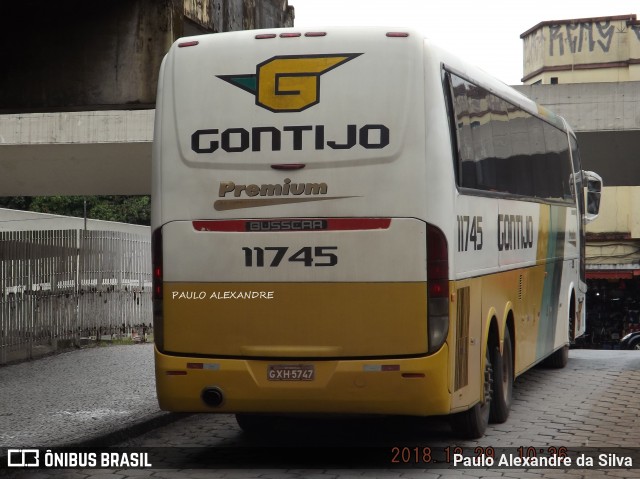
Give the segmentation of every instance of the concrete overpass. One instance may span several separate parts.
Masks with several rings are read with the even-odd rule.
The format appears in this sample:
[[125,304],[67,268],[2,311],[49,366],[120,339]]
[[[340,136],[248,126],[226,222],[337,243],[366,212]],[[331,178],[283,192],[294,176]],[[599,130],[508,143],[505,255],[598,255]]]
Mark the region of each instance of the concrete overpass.
[[137,195],[150,194],[151,147],[155,109],[145,110],[119,110],[18,114],[0,115],[0,196],[102,195]]
[[286,0],[113,0],[101,3],[98,10],[87,8],[85,0],[67,0],[60,2],[45,0],[24,0],[20,2],[3,2],[0,6],[0,190],[0,196],[94,195],[137,195],[150,193],[150,160],[157,78],[163,56],[176,38],[190,35],[293,25],[294,11]]

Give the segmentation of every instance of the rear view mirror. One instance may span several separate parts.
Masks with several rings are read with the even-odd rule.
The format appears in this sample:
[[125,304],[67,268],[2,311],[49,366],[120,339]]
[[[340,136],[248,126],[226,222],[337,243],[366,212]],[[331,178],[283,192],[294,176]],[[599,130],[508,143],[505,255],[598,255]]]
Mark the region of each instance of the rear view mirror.
[[600,206],[602,187],[602,178],[597,174],[591,171],[583,171],[584,178],[586,185],[586,208],[585,219],[588,223],[594,220],[598,217]]

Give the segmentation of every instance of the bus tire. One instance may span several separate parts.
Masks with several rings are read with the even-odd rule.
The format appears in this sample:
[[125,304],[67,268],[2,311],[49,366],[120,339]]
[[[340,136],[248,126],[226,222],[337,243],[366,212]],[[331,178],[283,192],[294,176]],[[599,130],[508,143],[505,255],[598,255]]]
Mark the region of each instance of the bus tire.
[[465,439],[477,439],[483,436],[489,423],[492,395],[493,371],[491,362],[489,346],[487,346],[486,358],[484,374],[484,385],[483,389],[484,397],[484,401],[477,403],[472,407],[466,411],[459,413],[453,415],[451,419],[452,428],[455,434]]
[[490,422],[495,423],[503,423],[507,420],[512,402],[513,386],[513,363],[512,344],[508,328],[505,333],[502,356],[498,347],[494,348],[493,369],[493,394],[491,404]]
[[245,413],[239,413],[235,415],[237,424],[241,428],[243,432],[249,435],[255,435],[270,434],[276,432],[278,421],[278,417],[269,415]]
[[569,349],[569,345],[565,345],[557,350],[544,360],[543,365],[549,368],[559,369],[563,368],[567,365],[568,361]]

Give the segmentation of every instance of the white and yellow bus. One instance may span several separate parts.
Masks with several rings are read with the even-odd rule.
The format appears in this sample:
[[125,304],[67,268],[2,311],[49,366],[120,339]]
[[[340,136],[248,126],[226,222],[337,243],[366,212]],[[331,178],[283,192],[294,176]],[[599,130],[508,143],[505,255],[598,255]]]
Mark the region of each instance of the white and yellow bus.
[[576,140],[567,123],[491,77],[431,44],[417,31],[392,31],[382,28],[329,28],[320,30],[276,29],[213,34],[180,39],[169,49],[160,72],[153,153],[152,228],[153,232],[155,365],[159,403],[163,410],[234,413],[245,431],[269,427],[281,415],[312,414],[451,415],[458,432],[465,437],[481,437],[488,423],[507,420],[514,378],[544,359],[559,367],[566,363],[569,343],[585,329],[584,223],[597,215],[601,181],[596,174],[581,171]]

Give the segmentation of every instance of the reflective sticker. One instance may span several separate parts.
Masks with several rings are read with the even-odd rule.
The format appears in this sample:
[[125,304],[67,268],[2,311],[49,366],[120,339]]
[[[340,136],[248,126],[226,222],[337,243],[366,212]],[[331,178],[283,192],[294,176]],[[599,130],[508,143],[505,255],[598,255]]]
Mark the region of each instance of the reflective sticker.
[[371,372],[392,371],[400,371],[400,365],[364,365],[362,369],[366,372]]

